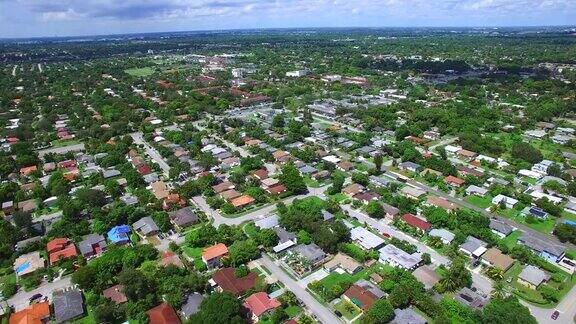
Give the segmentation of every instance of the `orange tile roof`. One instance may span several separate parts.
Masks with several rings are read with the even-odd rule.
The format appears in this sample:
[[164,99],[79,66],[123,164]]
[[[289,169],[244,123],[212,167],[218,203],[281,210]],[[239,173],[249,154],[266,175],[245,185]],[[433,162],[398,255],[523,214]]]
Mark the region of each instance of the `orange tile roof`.
[[77,252],[76,248],[74,244],[70,244],[69,246],[61,250],[54,252],[49,255],[50,263],[53,264],[63,259],[69,259],[74,257],[77,256]]
[[223,256],[227,254],[228,253],[228,249],[226,245],[222,243],[218,243],[218,244],[209,247],[203,250],[202,257],[205,260],[210,260],[214,258]]
[[50,308],[48,302],[44,302],[40,303],[34,304],[18,312],[13,313],[10,317],[9,324],[42,324],[44,319],[48,318],[50,315]]
[[69,242],[69,238],[57,238],[52,240],[47,243],[46,249],[48,253],[51,253],[64,249]]
[[24,167],[20,169],[20,173],[23,175],[28,175],[37,170],[37,166],[33,165],[33,166]]
[[149,324],[180,324],[181,322],[178,316],[173,308],[165,303],[163,303],[147,311],[149,318]]
[[236,208],[245,206],[255,201],[255,199],[250,196],[246,195],[242,195],[244,196],[241,196],[231,200],[231,204]]
[[263,292],[257,292],[246,298],[244,305],[247,308],[256,316],[258,317],[268,311],[276,308],[281,306],[281,303],[275,299],[269,298],[267,293]]

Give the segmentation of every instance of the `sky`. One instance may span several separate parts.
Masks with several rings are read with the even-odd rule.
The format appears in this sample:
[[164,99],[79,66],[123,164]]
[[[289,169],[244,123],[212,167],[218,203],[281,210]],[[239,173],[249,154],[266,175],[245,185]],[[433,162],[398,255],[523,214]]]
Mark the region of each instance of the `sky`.
[[0,38],[96,35],[151,32],[213,30],[255,28],[334,27],[414,27],[521,26],[576,25],[576,0],[0,0]]

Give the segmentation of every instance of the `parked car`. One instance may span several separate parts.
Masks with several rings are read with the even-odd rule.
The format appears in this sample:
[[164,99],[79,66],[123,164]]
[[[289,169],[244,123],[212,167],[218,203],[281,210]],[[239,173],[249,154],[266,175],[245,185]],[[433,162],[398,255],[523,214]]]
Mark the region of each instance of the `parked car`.
[[29,302],[31,303],[43,297],[43,295],[39,293],[35,294],[29,298]]
[[560,314],[558,310],[556,310],[552,313],[551,317],[554,321],[555,320],[559,317],[559,313]]

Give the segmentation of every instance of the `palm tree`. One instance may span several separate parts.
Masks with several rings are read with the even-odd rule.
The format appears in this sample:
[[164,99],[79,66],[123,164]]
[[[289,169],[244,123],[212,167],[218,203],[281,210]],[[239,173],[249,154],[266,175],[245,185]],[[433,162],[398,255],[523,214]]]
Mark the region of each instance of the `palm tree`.
[[509,293],[508,288],[504,281],[502,280],[496,280],[494,284],[492,294],[491,294],[493,298],[498,299],[504,299]]

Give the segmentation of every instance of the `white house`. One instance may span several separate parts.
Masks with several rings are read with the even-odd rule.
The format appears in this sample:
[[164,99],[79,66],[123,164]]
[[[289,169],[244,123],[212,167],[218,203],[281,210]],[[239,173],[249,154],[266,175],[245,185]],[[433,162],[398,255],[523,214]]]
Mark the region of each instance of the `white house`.
[[505,195],[500,194],[498,195],[492,199],[492,204],[497,205],[504,203],[507,209],[508,208],[514,208],[514,207],[518,202],[519,201],[515,199],[510,197],[505,196]]

